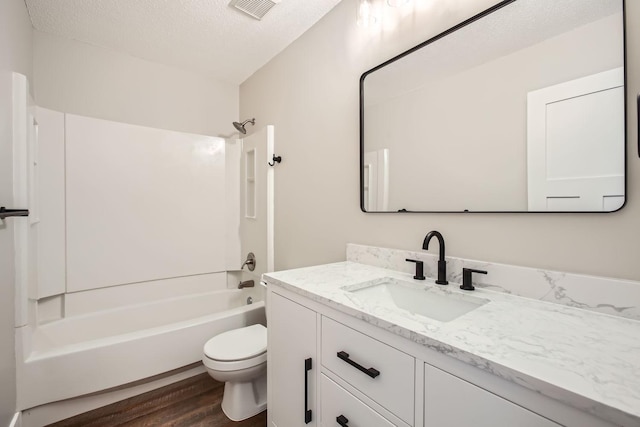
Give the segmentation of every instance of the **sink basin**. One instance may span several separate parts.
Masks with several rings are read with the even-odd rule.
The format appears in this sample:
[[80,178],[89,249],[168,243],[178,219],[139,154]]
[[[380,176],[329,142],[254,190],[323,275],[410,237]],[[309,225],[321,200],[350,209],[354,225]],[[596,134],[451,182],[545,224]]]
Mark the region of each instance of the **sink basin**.
[[384,278],[342,288],[359,300],[374,305],[395,308],[443,322],[447,322],[457,318],[489,302],[489,300],[472,296],[448,292],[445,290],[413,283],[393,278]]

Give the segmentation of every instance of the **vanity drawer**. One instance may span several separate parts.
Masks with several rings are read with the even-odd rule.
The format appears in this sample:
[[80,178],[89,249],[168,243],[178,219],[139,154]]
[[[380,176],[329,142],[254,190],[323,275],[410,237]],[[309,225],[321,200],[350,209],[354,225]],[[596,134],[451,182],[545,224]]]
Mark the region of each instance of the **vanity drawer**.
[[[324,375],[321,375],[321,423],[322,427],[340,427],[341,423],[350,427],[394,427],[394,425],[340,386]],[[341,417],[340,422],[336,418]]]
[[413,425],[414,413],[415,361],[413,357],[344,325],[322,316],[322,336],[321,349],[323,366],[337,375],[383,407],[410,425]]

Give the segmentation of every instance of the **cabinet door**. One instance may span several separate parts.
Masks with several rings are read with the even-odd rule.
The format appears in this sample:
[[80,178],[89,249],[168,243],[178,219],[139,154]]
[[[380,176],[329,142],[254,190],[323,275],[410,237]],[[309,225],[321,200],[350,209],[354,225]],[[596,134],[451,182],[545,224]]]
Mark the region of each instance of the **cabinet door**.
[[319,365],[316,359],[316,312],[270,291],[268,302],[268,379],[269,383],[268,404],[268,414],[271,427],[315,427],[318,414],[315,407],[317,376]]
[[461,427],[465,426],[484,427],[508,426],[529,427],[560,427],[560,425],[553,422],[513,403],[454,376],[429,365],[425,365],[425,427]]

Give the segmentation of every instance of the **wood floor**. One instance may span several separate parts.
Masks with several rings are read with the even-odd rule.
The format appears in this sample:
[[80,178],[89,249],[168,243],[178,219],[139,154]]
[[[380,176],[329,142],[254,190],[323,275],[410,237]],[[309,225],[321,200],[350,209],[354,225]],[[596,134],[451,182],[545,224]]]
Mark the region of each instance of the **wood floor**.
[[184,427],[266,427],[266,411],[247,420],[239,422],[230,421],[223,413],[220,406],[222,400],[224,384],[213,380],[209,375],[205,373],[174,384],[73,417],[50,425],[49,427],[110,427],[123,426],[134,427],[161,426]]

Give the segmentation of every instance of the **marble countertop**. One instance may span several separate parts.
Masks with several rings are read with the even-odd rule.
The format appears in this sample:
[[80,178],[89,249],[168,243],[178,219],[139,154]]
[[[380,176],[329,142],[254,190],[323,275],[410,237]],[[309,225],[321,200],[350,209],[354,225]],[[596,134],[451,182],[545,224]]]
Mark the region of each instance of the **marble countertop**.
[[[476,288],[473,292],[461,291],[457,285],[439,286],[431,280],[417,281],[409,274],[352,262],[342,262],[324,265],[264,274],[268,284],[279,286],[406,338],[433,350],[443,353],[505,379],[621,426],[640,426],[640,321],[632,320]],[[386,277],[390,277],[419,284],[433,292],[448,294],[463,294],[485,299],[489,302],[451,321],[441,322],[422,316],[391,309],[386,304],[376,305],[367,302],[342,288]]]

